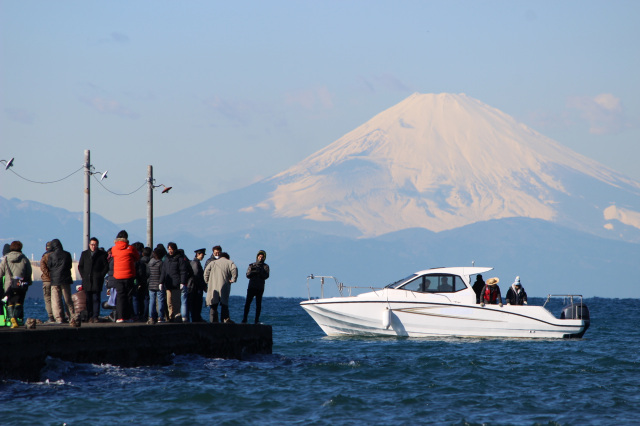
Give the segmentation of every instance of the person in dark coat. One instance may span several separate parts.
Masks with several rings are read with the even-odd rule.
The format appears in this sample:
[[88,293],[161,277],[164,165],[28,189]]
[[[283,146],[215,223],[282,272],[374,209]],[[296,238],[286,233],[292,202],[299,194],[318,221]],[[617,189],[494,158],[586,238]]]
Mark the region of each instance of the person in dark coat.
[[206,248],[195,250],[195,258],[189,263],[194,273],[193,281],[193,287],[189,289],[190,295],[190,313],[192,322],[205,322],[201,315],[203,304],[203,293],[206,292],[206,284],[204,280],[204,270],[201,263],[206,253]]
[[151,259],[152,251],[151,247],[144,247],[141,252],[141,256],[139,268],[141,277],[144,277],[138,281],[138,297],[142,304],[140,312],[141,320],[146,320],[149,315],[149,293],[148,284],[150,271],[149,270],[149,263]]
[[519,275],[517,276],[513,283],[507,292],[506,296],[506,300],[507,304],[514,305],[522,305],[527,304],[527,295],[524,289],[521,284]]
[[251,302],[255,296],[256,299],[255,323],[258,324],[261,311],[261,304],[265,286],[265,281],[269,278],[270,272],[269,265],[265,263],[266,257],[266,253],[264,250],[260,250],[256,256],[256,262],[250,264],[246,273],[246,276],[249,280],[243,318],[242,323],[247,323]]
[[481,294],[483,289],[485,285],[485,283],[481,274],[477,274],[476,279],[472,287],[476,295],[476,303],[480,305]]
[[161,258],[163,257],[164,251],[158,248],[155,248],[152,253],[151,258],[148,264],[149,276],[148,282],[149,302],[148,312],[149,312],[147,324],[154,324],[158,322],[165,322],[164,316],[166,309],[165,293],[161,279],[163,264]]
[[148,266],[149,256],[151,253],[151,249],[148,250],[145,258],[145,245],[140,242],[134,242],[132,245],[137,251],[140,257],[139,260],[135,262],[134,266],[136,273],[134,284],[131,290],[131,300],[133,312],[133,321],[146,321],[147,317],[149,300],[148,299]]
[[58,238],[51,241],[51,252],[48,259],[48,265],[51,282],[52,309],[56,323],[61,323],[65,322],[64,313],[67,308],[70,314],[75,316],[74,304],[71,297],[71,284],[73,283],[72,274],[72,259],[70,253],[64,250],[62,244]]
[[179,253],[176,243],[171,242],[167,244],[168,252],[163,261],[163,266],[161,280],[167,292],[166,298],[168,307],[169,321],[176,321],[177,316],[180,311],[180,307],[181,285],[185,285],[187,279],[186,264],[184,261],[184,255]]
[[93,323],[98,322],[98,318],[100,311],[100,299],[105,277],[109,271],[109,266],[106,252],[99,248],[99,242],[97,238],[93,237],[89,243],[89,249],[82,252],[80,258],[78,265],[78,271],[82,279],[82,287],[86,295],[86,306],[89,319],[88,322]]

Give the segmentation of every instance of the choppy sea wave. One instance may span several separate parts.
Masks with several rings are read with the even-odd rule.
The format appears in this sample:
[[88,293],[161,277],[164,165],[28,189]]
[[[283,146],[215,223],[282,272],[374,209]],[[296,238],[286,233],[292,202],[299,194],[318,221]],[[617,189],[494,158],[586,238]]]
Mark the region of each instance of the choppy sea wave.
[[[555,340],[359,338],[328,338],[299,306],[300,299],[264,298],[262,321],[273,325],[273,354],[257,356],[242,361],[186,356],[175,357],[171,366],[126,369],[109,365],[76,364],[48,358],[40,383],[0,382],[3,399],[0,409],[3,424],[201,424],[408,424],[423,423],[458,424],[637,424],[640,401],[640,334],[636,326],[640,321],[640,299],[586,299],[593,323],[582,340]],[[240,312],[244,298],[231,297],[232,318]],[[26,316],[44,309],[31,300]]]

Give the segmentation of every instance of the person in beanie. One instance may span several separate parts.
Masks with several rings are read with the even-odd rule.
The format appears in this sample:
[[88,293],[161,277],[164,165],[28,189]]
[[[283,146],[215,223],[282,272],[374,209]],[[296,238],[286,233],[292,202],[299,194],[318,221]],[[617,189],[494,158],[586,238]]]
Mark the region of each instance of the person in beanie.
[[11,328],[19,328],[18,320],[24,320],[24,302],[28,287],[32,282],[32,269],[30,261],[22,252],[23,244],[19,241],[13,241],[10,246],[10,250],[6,255],[0,264],[0,276],[4,282],[2,300],[6,303],[8,316],[11,322]]
[[506,295],[507,304],[514,305],[520,305],[527,304],[527,295],[524,289],[521,284],[519,275],[514,279],[514,283],[510,287]]
[[266,253],[264,250],[260,250],[256,256],[256,262],[250,264],[246,273],[246,276],[249,280],[243,318],[242,323],[247,323],[250,306],[254,297],[256,298],[255,324],[258,324],[261,311],[261,304],[265,286],[265,281],[269,278],[270,270],[269,265],[265,263],[266,257]]
[[498,286],[499,279],[496,277],[487,280],[485,285],[481,293],[481,306],[485,307],[485,304],[497,304],[501,307],[503,306],[502,301],[500,290]]
[[136,272],[135,263],[141,258],[138,252],[133,246],[129,245],[128,234],[125,230],[121,230],[117,235],[112,248],[113,266],[113,276],[115,280],[116,298],[116,322],[121,323],[131,318],[132,311],[131,298],[132,292],[134,288],[134,280],[136,277]]

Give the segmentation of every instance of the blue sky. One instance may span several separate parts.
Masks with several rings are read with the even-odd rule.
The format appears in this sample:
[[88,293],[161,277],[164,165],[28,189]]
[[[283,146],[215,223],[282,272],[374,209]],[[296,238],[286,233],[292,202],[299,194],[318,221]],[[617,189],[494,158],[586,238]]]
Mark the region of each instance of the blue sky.
[[[640,182],[640,78],[640,1],[237,1],[0,1],[0,160],[15,157],[14,172],[34,181],[55,181],[82,167],[85,149],[91,150],[91,162],[97,171],[110,170],[103,188],[92,179],[92,210],[117,223],[146,217],[146,189],[124,196],[144,184],[148,165],[153,165],[156,183],[174,187],[169,194],[155,196],[155,215],[168,214],[286,169],[415,92],[428,93],[464,93],[502,111],[568,147]],[[34,200],[80,212],[83,208],[83,178],[80,172],[57,184],[35,184],[0,168],[0,196]]]

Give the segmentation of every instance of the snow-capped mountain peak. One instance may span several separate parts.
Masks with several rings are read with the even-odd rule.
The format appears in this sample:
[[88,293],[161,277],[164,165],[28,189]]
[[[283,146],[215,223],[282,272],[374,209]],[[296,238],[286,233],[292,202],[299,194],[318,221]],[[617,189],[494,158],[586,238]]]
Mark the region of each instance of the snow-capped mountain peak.
[[[598,186],[622,191],[625,202],[631,201],[631,214],[640,210],[640,185],[534,131],[506,114],[463,94],[420,94],[416,93],[348,133],[338,140],[287,170],[269,179],[277,188],[258,207],[272,209],[275,217],[299,217],[316,221],[334,221],[357,228],[363,236],[372,236],[407,228],[418,227],[439,231],[455,228],[475,222],[510,217],[527,217],[559,222],[575,222],[575,203],[586,203],[589,217],[577,226],[598,233],[609,232],[616,228],[603,211],[616,203],[611,200],[593,199],[581,190],[593,185],[586,182],[598,182]],[[626,223],[640,230],[640,223]]]

